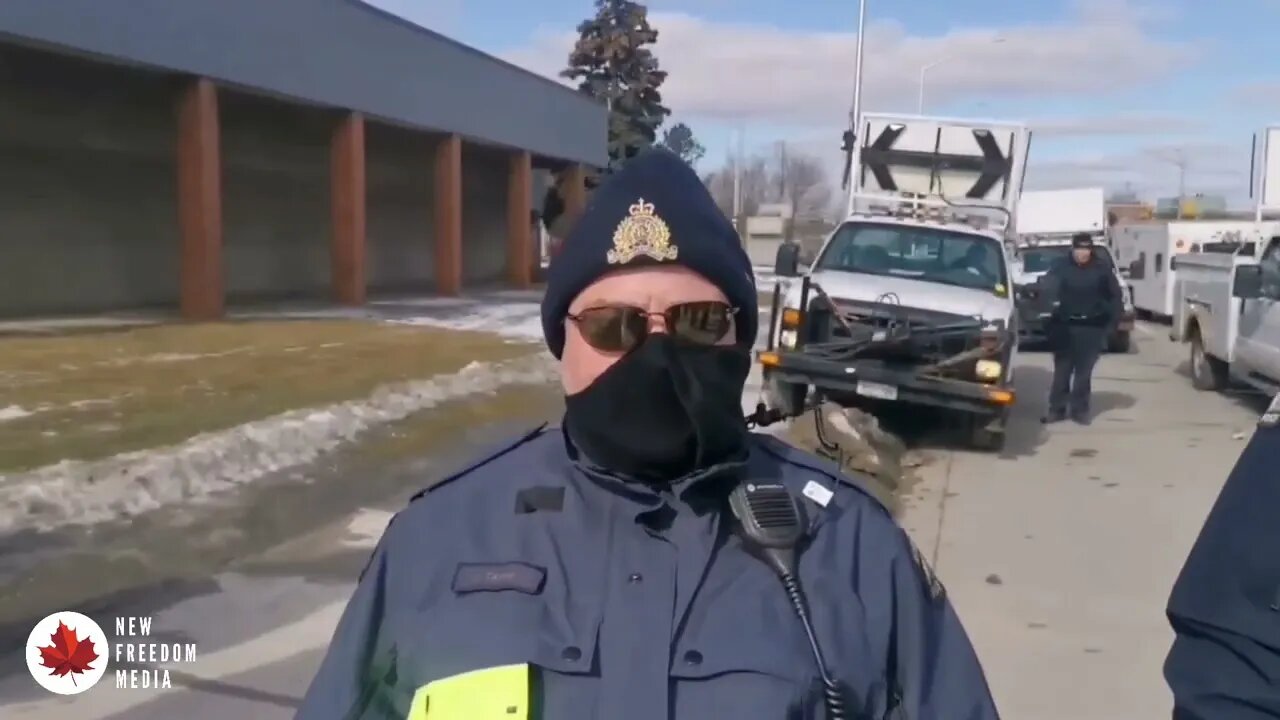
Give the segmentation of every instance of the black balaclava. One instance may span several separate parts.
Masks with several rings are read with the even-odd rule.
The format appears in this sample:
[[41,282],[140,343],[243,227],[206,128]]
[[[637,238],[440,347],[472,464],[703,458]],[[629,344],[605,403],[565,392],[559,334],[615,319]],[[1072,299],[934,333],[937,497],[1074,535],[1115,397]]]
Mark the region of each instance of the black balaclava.
[[739,345],[705,346],[682,341],[664,333],[655,333],[598,377],[585,390],[566,397],[566,424],[571,440],[591,462],[627,478],[645,482],[667,482],[727,462],[742,459],[746,451],[747,431],[740,399],[750,367],[750,354]]

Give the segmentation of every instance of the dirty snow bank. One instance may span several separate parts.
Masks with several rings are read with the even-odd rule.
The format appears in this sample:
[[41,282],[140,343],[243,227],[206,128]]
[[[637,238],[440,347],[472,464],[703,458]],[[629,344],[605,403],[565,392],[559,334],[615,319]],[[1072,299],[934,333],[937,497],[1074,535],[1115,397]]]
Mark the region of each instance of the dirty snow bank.
[[401,419],[444,402],[478,394],[491,394],[508,385],[552,383],[558,376],[551,357],[545,353],[498,363],[474,362],[457,372],[424,380],[384,386],[365,398],[322,407],[295,410],[221,431],[202,434],[176,446],[122,454],[99,461],[66,461],[24,473],[0,476],[0,535],[27,529],[46,531],[62,525],[83,525],[130,516],[209,495],[214,492],[249,483],[280,470],[304,465],[372,427]]
[[33,415],[34,412],[17,405],[9,405],[4,407],[0,407],[0,422],[19,419]]
[[826,401],[818,410],[824,421],[824,429],[820,437],[813,416],[808,413],[787,423],[784,436],[791,444],[834,461],[848,474],[862,478],[868,489],[896,512],[900,509],[899,495],[913,480],[914,470],[929,462],[928,454],[907,448],[903,440],[882,428],[876,417],[859,409],[842,407]]
[[541,323],[540,304],[530,302],[507,302],[499,305],[485,305],[463,306],[451,313],[442,312],[432,315],[397,318],[387,321],[394,324],[426,326],[460,330],[491,332],[506,337],[523,340],[541,340],[543,336]]

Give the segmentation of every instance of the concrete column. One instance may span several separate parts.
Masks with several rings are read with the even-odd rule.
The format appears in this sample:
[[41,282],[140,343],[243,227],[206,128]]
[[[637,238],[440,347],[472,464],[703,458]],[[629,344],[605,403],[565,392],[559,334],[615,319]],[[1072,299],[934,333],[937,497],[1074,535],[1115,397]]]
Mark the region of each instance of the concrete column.
[[177,107],[177,200],[181,235],[180,290],[180,306],[183,317],[195,320],[217,319],[223,315],[225,306],[223,256],[220,143],[217,89],[213,82],[205,78],[195,78],[180,91]]
[[347,305],[362,305],[366,298],[366,220],[367,216],[366,191],[365,123],[362,114],[350,112],[341,119],[334,131],[331,144],[331,211],[332,215],[331,266],[332,289],[337,302]]
[[575,164],[567,168],[564,193],[565,213],[575,223],[584,211],[586,203],[585,168],[580,164]]
[[524,289],[532,286],[532,274],[535,257],[533,227],[531,222],[532,202],[532,159],[529,151],[514,151],[510,158],[507,198],[507,260],[508,280],[514,287]]
[[440,141],[435,151],[434,193],[435,247],[435,266],[437,293],[444,295],[456,295],[461,292],[462,270],[462,141],[458,135],[450,135]]

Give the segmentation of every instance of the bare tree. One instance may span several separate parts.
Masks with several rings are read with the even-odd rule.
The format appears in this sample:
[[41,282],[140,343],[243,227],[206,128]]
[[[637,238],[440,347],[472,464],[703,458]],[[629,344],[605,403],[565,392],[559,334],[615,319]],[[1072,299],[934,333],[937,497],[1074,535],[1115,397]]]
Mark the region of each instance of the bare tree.
[[790,154],[786,156],[785,167],[781,168],[779,174],[782,180],[781,187],[785,188],[781,201],[791,205],[796,220],[824,218],[828,216],[833,198],[833,191],[820,162],[814,158],[803,155]]
[[[754,215],[758,210],[760,205],[770,201],[769,193],[771,178],[771,171],[765,158],[757,156],[745,160],[742,165],[741,174],[742,211],[744,215]],[[704,180],[717,204],[726,215],[731,217],[733,213],[733,202],[735,169],[731,160],[724,167],[705,176]]]
[[[780,152],[774,157],[758,155],[745,159],[741,171],[742,211],[744,215],[754,215],[762,204],[781,203],[791,205],[796,219],[826,219],[830,217],[835,195],[821,163],[813,157],[793,152]],[[721,209],[729,216],[733,210],[734,165],[731,159],[724,167],[705,176],[704,181]]]

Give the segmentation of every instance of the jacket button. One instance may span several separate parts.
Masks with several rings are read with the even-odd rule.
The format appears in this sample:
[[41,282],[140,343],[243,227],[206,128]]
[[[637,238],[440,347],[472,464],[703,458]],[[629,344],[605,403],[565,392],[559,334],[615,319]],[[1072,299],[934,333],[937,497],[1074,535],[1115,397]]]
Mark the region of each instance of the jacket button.
[[575,646],[568,646],[562,652],[562,658],[569,661],[578,661],[581,657],[581,650]]
[[699,665],[703,662],[703,657],[701,653],[695,650],[691,650],[686,652],[683,657],[686,664],[693,666]]
[[642,582],[643,578],[641,574],[637,573],[634,573],[629,576],[628,581],[633,584]]

